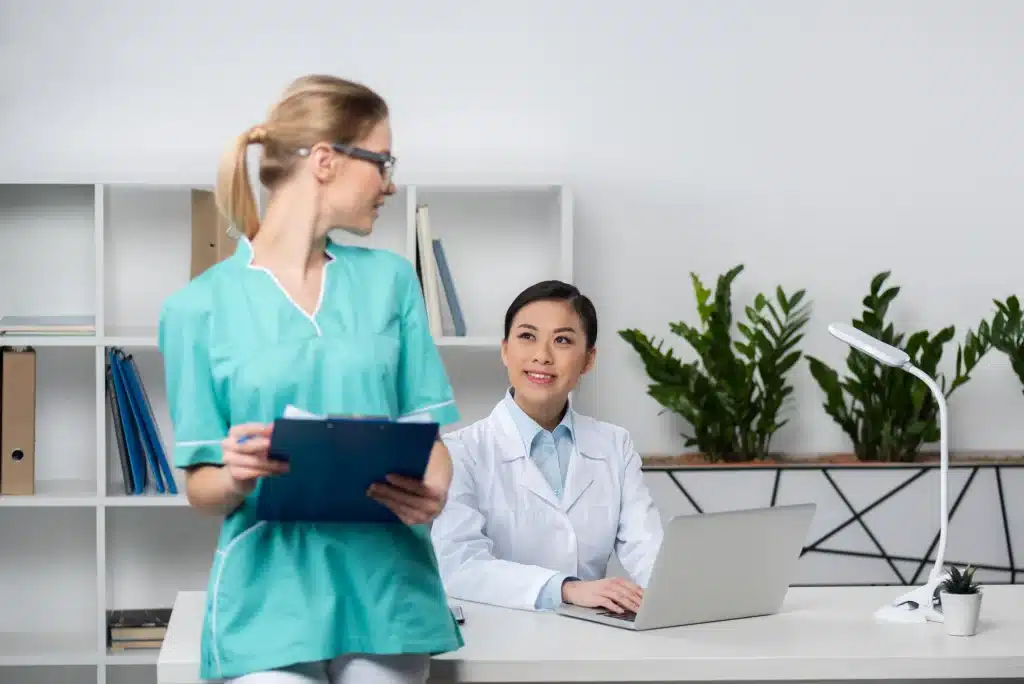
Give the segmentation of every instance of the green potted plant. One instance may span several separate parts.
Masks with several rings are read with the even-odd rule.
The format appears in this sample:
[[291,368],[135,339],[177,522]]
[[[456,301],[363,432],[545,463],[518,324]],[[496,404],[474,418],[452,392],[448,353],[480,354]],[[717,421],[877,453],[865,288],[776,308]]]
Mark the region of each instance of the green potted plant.
[[[885,366],[852,348],[848,353],[846,363],[849,374],[845,377],[819,359],[808,355],[809,370],[825,396],[824,409],[852,441],[855,459],[862,461],[887,462],[912,462],[917,460],[922,444],[935,442],[940,438],[937,420],[938,406],[928,387],[918,379],[901,369]],[[963,343],[957,347],[954,380],[947,385],[946,378],[938,370],[946,346],[955,336],[955,326],[947,326],[933,335],[924,329],[907,336],[887,320],[890,306],[900,291],[899,287],[883,288],[891,272],[885,271],[873,277],[868,294],[863,300],[862,318],[851,321],[854,327],[884,342],[904,350],[915,365],[937,381],[947,397],[969,380],[971,372],[990,348],[989,324],[983,320],[976,334],[969,329]]]
[[1008,359],[1013,371],[1024,386],[1024,314],[1017,296],[1010,296],[1004,301],[994,300],[996,311],[990,327],[990,337],[993,348],[1004,354]]
[[803,355],[798,348],[811,313],[803,289],[789,295],[780,287],[776,287],[774,299],[759,293],[745,309],[746,318],[736,324],[740,338],[733,338],[732,283],[744,268],[739,264],[718,277],[714,292],[706,288],[697,274],[690,273],[700,322],[698,327],[681,321],[669,324],[671,331],[685,340],[696,354],[696,360],[684,362],[660,342],[636,329],[619,330],[619,334],[639,355],[651,380],[647,393],[667,410],[677,413],[692,427],[692,434],[683,434],[686,447],[696,446],[707,462],[746,462],[769,457],[771,438],[788,421],[781,416],[793,391],[787,375]]
[[939,600],[947,633],[956,636],[971,636],[976,634],[982,599],[981,587],[974,581],[975,568],[969,565],[962,571],[950,564],[946,577],[938,587]]

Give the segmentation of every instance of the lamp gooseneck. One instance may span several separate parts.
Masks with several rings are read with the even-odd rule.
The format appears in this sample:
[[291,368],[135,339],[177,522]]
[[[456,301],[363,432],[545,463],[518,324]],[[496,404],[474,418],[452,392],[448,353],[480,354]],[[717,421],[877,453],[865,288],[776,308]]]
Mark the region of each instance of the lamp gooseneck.
[[938,405],[940,436],[940,527],[939,542],[935,562],[925,584],[903,594],[875,612],[875,618],[886,621],[909,623],[944,622],[943,613],[934,606],[934,597],[943,577],[948,526],[948,411],[944,393],[936,381],[914,365],[905,351],[881,341],[847,324],[834,322],[828,328],[830,333],[851,347],[885,365],[903,370],[922,380],[932,393]]
[[949,465],[948,446],[948,411],[943,391],[934,380],[918,368],[909,364],[903,369],[922,380],[929,388],[935,397],[938,405],[940,434],[940,530],[938,546],[934,563],[930,575],[931,581],[942,577],[945,564],[945,556],[948,526],[948,469]]

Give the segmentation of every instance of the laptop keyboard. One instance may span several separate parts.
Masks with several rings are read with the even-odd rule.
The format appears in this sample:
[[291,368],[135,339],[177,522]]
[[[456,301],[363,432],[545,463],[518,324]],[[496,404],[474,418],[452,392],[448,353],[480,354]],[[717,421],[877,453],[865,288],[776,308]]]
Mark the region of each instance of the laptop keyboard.
[[636,618],[636,613],[629,611],[625,611],[622,613],[617,613],[610,611],[604,611],[600,614],[603,616],[615,618],[620,619],[624,621],[630,622],[634,622]]

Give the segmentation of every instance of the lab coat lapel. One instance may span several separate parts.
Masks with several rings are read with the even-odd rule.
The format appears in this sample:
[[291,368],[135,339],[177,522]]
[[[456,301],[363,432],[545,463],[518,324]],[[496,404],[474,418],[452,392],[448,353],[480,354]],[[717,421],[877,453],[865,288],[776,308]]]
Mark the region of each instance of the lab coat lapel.
[[503,461],[502,468],[508,469],[503,473],[503,477],[511,477],[516,483],[552,506],[561,508],[553,490],[529,455],[514,422],[505,405],[502,401],[496,406],[491,416],[497,428],[500,450],[499,458]]
[[576,447],[570,460],[567,471],[566,484],[562,505],[567,513],[593,483],[598,472],[602,466],[601,462],[603,455],[590,438],[592,433],[588,430],[587,419],[574,412],[570,404],[569,411],[573,411],[573,434]]

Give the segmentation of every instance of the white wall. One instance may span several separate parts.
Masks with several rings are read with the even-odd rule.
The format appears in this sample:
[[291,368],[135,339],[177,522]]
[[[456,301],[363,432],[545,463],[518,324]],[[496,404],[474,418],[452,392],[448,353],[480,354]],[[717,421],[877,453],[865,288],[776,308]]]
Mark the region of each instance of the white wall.
[[[212,180],[217,157],[230,137],[257,121],[291,77],[321,70],[364,80],[384,93],[393,107],[400,175],[435,180],[469,174],[536,176],[571,183],[577,194],[577,282],[597,300],[603,329],[599,371],[583,390],[593,411],[631,428],[642,452],[676,452],[678,425],[646,396],[643,368],[614,331],[629,325],[664,334],[669,320],[693,318],[688,269],[710,279],[736,262],[748,264],[737,293],[743,299],[780,281],[787,288],[808,287],[817,307],[805,349],[835,362],[846,352],[824,332],[826,323],[856,315],[872,274],[889,267],[904,291],[895,310],[902,326],[972,325],[990,312],[991,299],[1022,290],[1019,271],[1024,205],[1024,51],[1019,38],[1024,6],[1015,2],[881,1],[672,2],[592,0],[398,3],[327,0],[149,3],[121,0],[4,2],[0,14],[0,180]],[[1015,449],[1024,437],[1024,398],[1004,359],[993,356],[953,401],[954,448]],[[802,364],[796,374],[799,411],[775,446],[798,451],[844,450],[846,441],[821,410],[819,394]]]

